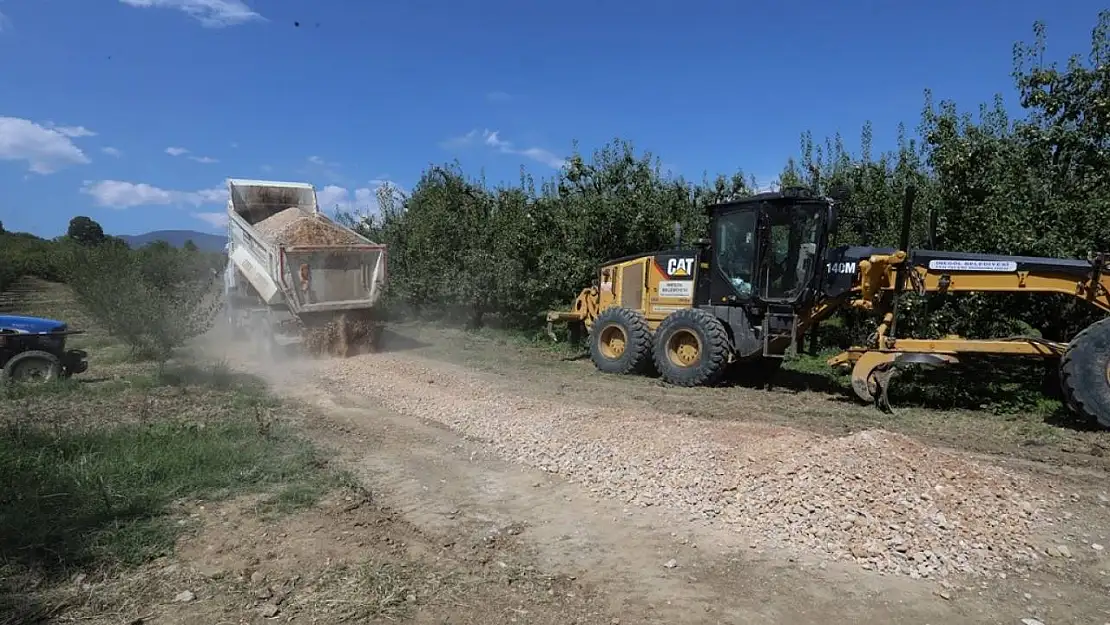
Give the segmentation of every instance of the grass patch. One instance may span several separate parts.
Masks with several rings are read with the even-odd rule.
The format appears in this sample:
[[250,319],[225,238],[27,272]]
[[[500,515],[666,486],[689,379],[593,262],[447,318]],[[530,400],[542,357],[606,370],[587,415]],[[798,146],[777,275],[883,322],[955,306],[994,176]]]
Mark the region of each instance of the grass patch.
[[39,427],[16,426],[4,429],[0,437],[0,471],[6,478],[0,486],[0,558],[34,569],[61,575],[71,570],[136,565],[169,552],[181,527],[169,512],[171,503],[183,499],[217,499],[281,484],[276,508],[288,509],[311,504],[329,481],[322,462],[312,447],[279,427],[261,433],[255,423],[228,422],[213,424],[160,423],[76,428],[54,431]]
[[410,617],[415,606],[425,603],[442,592],[454,582],[452,577],[429,572],[418,566],[380,561],[369,561],[354,565],[346,565],[329,568],[317,582],[319,599],[306,601],[306,606],[313,617],[330,622],[364,622],[368,620],[396,620]]
[[175,501],[214,500],[251,492],[269,494],[260,504],[268,514],[279,514],[314,504],[321,494],[345,479],[330,469],[315,448],[284,425],[280,418],[283,406],[258,379],[234,372],[224,362],[206,366],[178,362],[161,370],[149,366],[131,375],[95,382],[73,379],[38,385],[5,385],[0,396],[0,534],[0,567],[17,567],[54,580],[75,570],[90,573],[137,565],[170,552],[183,526],[173,513]]

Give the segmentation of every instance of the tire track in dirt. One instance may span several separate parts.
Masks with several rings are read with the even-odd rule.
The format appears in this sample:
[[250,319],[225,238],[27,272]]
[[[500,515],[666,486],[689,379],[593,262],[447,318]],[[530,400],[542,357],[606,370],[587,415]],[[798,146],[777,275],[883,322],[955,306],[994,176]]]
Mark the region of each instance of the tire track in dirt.
[[[573,575],[608,599],[608,608],[627,622],[689,623],[770,622],[804,625],[826,623],[829,612],[858,623],[887,623],[910,614],[918,622],[981,622],[969,614],[966,619],[924,588],[897,582],[899,601],[890,601],[891,584],[879,578],[861,580],[840,566],[807,565],[763,553],[736,551],[733,537],[708,530],[675,532],[670,519],[654,510],[627,509],[614,502],[594,499],[589,492],[552,474],[526,469],[491,456],[478,442],[464,440],[442,427],[391,412],[365,398],[301,389],[294,395],[326,411],[329,423],[317,423],[318,439],[342,451],[343,459],[385,499],[415,525],[445,535],[462,535],[457,541],[514,540],[548,571]],[[675,568],[664,566],[673,558]]]
[[[551,474],[558,462],[547,471],[519,467],[522,458],[502,430],[524,423],[546,438],[571,434],[584,441],[606,433],[631,441],[636,428],[659,435],[654,451],[671,453],[663,464],[705,459],[756,439],[781,442],[769,455],[815,437],[765,425],[731,430],[736,436],[715,441],[703,422],[669,415],[646,415],[614,423],[604,411],[582,409],[573,399],[558,405],[529,396],[527,388],[505,389],[504,381],[406,353],[375,355],[289,367],[278,389],[316,405],[327,418],[315,426],[322,439],[342,451],[346,460],[417,524],[444,532],[493,533],[513,525],[525,527],[518,539],[537,554],[538,561],[605,588],[616,612],[652,621],[680,623],[720,622],[755,619],[803,624],[826,622],[830,613],[857,622],[982,622],[986,615],[1019,619],[1030,615],[1027,607],[1009,600],[1011,589],[968,586],[944,592],[948,597],[966,595],[967,601],[951,601],[935,596],[936,586],[860,573],[836,563],[824,564],[768,549],[752,549],[738,534],[701,524],[679,523],[659,506],[627,506],[588,484],[578,486]],[[1061,607],[1051,609],[1098,618],[1087,589],[1059,587]],[[478,433],[466,427],[466,419],[492,410],[501,416]],[[511,411],[481,403],[492,395],[512,399]],[[690,613],[690,606],[711,606],[707,612]],[[673,557],[679,565],[672,570],[662,565]],[[643,465],[645,475],[661,469]],[[465,435],[495,443],[465,440]],[[604,396],[589,399],[604,404]],[[594,461],[604,469],[604,457]]]

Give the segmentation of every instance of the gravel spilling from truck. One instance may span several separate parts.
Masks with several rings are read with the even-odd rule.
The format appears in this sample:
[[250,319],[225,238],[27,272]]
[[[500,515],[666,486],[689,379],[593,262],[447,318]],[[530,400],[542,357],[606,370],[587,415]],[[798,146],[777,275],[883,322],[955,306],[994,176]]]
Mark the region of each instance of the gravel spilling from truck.
[[682,518],[706,520],[732,527],[756,547],[781,548],[833,560],[854,561],[866,569],[933,580],[954,575],[993,575],[1029,567],[1044,556],[1043,534],[1057,520],[1059,496],[1029,477],[916,443],[910,438],[874,429],[835,439],[771,425],[699,420],[670,414],[587,407],[556,398],[527,397],[488,377],[453,366],[384,354],[330,364],[321,373],[321,382],[341,392],[369,395],[397,412],[444,423],[466,435],[490,442],[502,457],[583,483],[596,495],[620,499],[630,506],[659,506]]
[[[349,231],[324,218],[303,212],[296,207],[290,207],[252,225],[256,232],[271,243],[288,246],[339,245],[357,245],[366,243]],[[353,311],[341,314],[321,326],[305,328],[303,332],[304,347],[309,354],[317,356],[328,355],[344,357],[366,352],[380,331],[380,325],[367,318],[365,311]]]

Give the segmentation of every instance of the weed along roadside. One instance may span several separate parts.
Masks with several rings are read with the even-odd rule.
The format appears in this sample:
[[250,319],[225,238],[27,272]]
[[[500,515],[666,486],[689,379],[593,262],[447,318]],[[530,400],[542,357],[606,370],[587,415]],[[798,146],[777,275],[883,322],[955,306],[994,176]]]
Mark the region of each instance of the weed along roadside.
[[6,477],[0,487],[0,556],[4,565],[3,612],[29,618],[68,600],[63,581],[79,578],[83,584],[96,584],[173,553],[176,541],[195,529],[195,508],[250,495],[259,514],[282,514],[312,505],[323,494],[345,482],[341,474],[332,470],[319,452],[283,423],[283,407],[254,385],[226,377],[220,368],[168,366],[162,374],[140,371],[97,383],[64,383],[6,389],[0,407],[0,472]]
[[[75,293],[62,286],[34,280],[24,281],[3,302],[21,313],[67,319],[90,329],[73,339],[76,346],[88,351],[92,365],[88,375],[36,384],[8,382],[0,386],[0,584],[0,623],[29,623],[45,619],[138,617],[180,598],[202,596],[202,589],[185,574],[162,576],[136,594],[133,579],[149,580],[152,563],[174,558],[176,550],[204,531],[204,512],[220,505],[245,505],[260,522],[270,522],[314,506],[320,498],[352,484],[347,476],[330,465],[322,451],[297,434],[290,420],[296,409],[270,395],[262,380],[233,372],[222,364],[192,359],[180,349],[190,337],[206,330],[201,272],[196,273],[190,297],[133,306],[140,311],[125,330],[105,322],[114,309],[101,300],[88,301],[97,286]],[[108,273],[96,285],[112,287],[112,279],[137,279],[131,287],[155,296],[165,275],[188,269],[191,258],[174,265],[169,252],[156,259],[161,277],[144,278],[142,261],[119,250],[98,251],[88,264]],[[185,328],[170,322],[177,312],[191,319]]]

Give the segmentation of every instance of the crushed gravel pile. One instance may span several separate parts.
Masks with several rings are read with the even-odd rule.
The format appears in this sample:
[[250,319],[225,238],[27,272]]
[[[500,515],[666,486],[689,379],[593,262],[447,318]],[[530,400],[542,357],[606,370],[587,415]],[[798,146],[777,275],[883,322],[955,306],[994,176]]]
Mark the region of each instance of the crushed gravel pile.
[[382,325],[374,320],[361,318],[352,312],[343,314],[321,326],[305,330],[304,339],[304,347],[309,354],[316,356],[329,356],[345,357],[366,353],[374,350],[381,335]]
[[271,242],[290,246],[303,245],[347,245],[365,243],[344,229],[324,218],[307,214],[293,206],[254,224],[255,229],[265,238]]
[[1029,543],[1045,523],[1049,496],[1018,476],[922,445],[907,437],[873,429],[837,439],[820,440],[797,450],[769,468],[745,462],[723,516],[725,521],[777,543],[799,545],[843,559],[854,559],[866,568],[918,577],[944,576],[954,573],[972,574],[995,570],[1031,563],[1036,551]]
[[854,561],[868,569],[918,578],[990,574],[1023,567],[1038,557],[1039,533],[1051,524],[1054,496],[1022,477],[882,431],[866,431],[833,440],[791,429],[759,424],[703,421],[660,413],[630,413],[584,405],[589,398],[545,399],[523,396],[485,376],[454,367],[386,353],[341,361],[321,373],[321,383],[337,390],[371,396],[397,412],[444,423],[468,436],[490,442],[500,455],[586,485],[594,493],[633,505],[665,507],[683,516],[727,524],[758,546],[814,553],[827,559]]

